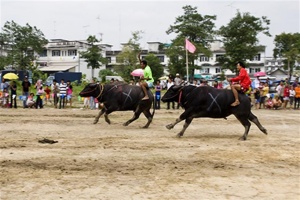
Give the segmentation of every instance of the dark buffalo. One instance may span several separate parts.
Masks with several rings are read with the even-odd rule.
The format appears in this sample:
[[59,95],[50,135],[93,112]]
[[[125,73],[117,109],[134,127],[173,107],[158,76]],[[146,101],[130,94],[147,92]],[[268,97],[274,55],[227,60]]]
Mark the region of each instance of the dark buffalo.
[[108,84],[102,85],[90,83],[78,94],[82,97],[88,97],[92,96],[98,99],[98,101],[104,104],[104,106],[94,120],[95,125],[98,121],[102,114],[104,114],[105,120],[110,125],[110,121],[108,117],[109,114],[115,111],[124,111],[133,110],[134,114],[132,118],[123,124],[125,126],[129,125],[132,122],[139,118],[140,114],[144,112],[144,114],[148,120],[147,124],[142,128],[148,128],[152,120],[154,115],[155,110],[153,107],[153,112],[151,115],[150,110],[154,101],[153,93],[148,89],[149,100],[141,100],[144,96],[141,86],[136,86],[125,84]]
[[239,94],[240,105],[233,107],[231,105],[235,100],[233,94],[231,90],[221,89],[216,89],[212,87],[208,86],[203,86],[197,87],[189,85],[190,86],[172,86],[166,93],[162,98],[162,102],[170,102],[175,101],[180,103],[180,104],[185,110],[175,122],[170,124],[166,126],[168,129],[172,129],[175,125],[185,119],[185,124],[183,125],[183,129],[176,135],[179,137],[183,136],[185,131],[194,118],[208,117],[211,118],[225,118],[232,114],[238,119],[245,128],[244,134],[239,140],[246,140],[251,124],[249,120],[256,124],[263,133],[267,134],[267,130],[262,126],[257,118],[251,111],[251,104],[249,98],[243,94]]

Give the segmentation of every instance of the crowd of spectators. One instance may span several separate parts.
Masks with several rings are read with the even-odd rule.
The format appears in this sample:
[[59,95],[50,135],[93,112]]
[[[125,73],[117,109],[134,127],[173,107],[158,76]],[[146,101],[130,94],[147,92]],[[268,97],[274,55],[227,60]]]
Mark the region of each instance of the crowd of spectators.
[[[253,109],[299,109],[300,103],[300,86],[298,77],[294,82],[291,83],[286,80],[279,81],[275,89],[275,93],[271,93],[269,85],[275,85],[271,80],[267,79],[263,81],[258,77],[252,81],[251,88],[252,89],[247,92],[252,101]],[[22,90],[22,94],[19,98],[22,102],[23,108],[29,108],[42,109],[46,105],[53,106],[54,108],[63,109],[67,107],[72,107],[73,89],[72,85],[70,81],[64,82],[66,81],[62,79],[59,84],[55,79],[52,85],[43,85],[42,80],[38,80],[34,85],[29,82],[27,77],[25,77],[21,84]],[[6,82],[3,78],[0,87],[0,106],[6,108],[17,108],[17,85],[15,81]],[[178,73],[174,77],[170,76],[166,82],[158,80],[154,88],[156,103],[155,105],[156,109],[161,109],[160,102],[163,89],[169,89],[172,85],[181,85],[184,81]],[[228,89],[230,84],[225,81],[219,81],[215,80],[209,84],[206,79],[202,79],[198,80],[194,80],[191,84],[198,87],[203,86],[211,86],[220,89]],[[83,108],[88,108],[92,110],[99,108],[99,102],[93,97],[88,97],[84,98],[78,97],[78,99],[81,103]],[[175,102],[167,102],[167,109],[179,109],[179,104]],[[112,84],[118,80],[111,80]],[[134,79],[129,84],[134,84]],[[93,79],[90,83],[96,83]]]

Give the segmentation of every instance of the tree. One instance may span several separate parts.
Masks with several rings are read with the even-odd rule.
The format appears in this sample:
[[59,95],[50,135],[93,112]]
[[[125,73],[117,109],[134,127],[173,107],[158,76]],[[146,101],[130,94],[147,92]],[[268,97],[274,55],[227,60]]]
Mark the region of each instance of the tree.
[[240,61],[244,61],[253,59],[258,53],[264,49],[264,47],[258,45],[258,41],[257,36],[261,33],[266,35],[271,36],[269,32],[268,33],[270,21],[264,15],[261,19],[256,17],[252,16],[248,13],[241,14],[240,12],[237,12],[236,16],[229,22],[227,26],[223,26],[219,29],[218,33],[223,39],[224,46],[226,53],[223,57],[218,60],[218,61],[222,66],[223,69],[229,69],[236,72],[236,62]]
[[175,74],[176,73],[185,74],[186,69],[185,66],[186,61],[185,40],[186,38],[193,43],[196,47],[196,52],[193,54],[188,54],[189,66],[189,74],[193,74],[194,68],[199,68],[201,67],[194,64],[194,60],[198,59],[199,53],[201,53],[207,56],[211,55],[210,47],[210,42],[213,41],[215,32],[214,29],[215,25],[213,21],[216,20],[216,16],[207,15],[203,16],[197,12],[197,7],[193,7],[189,5],[183,7],[184,15],[177,17],[175,23],[169,27],[169,29],[165,32],[168,34],[174,33],[177,34],[170,47],[166,49],[166,53],[170,59],[170,63],[169,68],[171,73]]
[[107,59],[102,56],[101,49],[98,44],[95,43],[99,42],[96,37],[97,36],[89,36],[87,39],[87,41],[90,46],[87,51],[84,51],[80,53],[81,58],[84,58],[87,63],[87,66],[92,68],[92,77],[94,77],[94,69],[99,69],[102,65],[107,63]]
[[101,78],[101,82],[106,82],[105,76],[106,78],[106,76],[110,76],[117,75],[115,73],[108,69],[103,69],[105,70],[101,70],[99,73],[99,77]]
[[158,78],[162,76],[163,74],[163,66],[162,66],[159,58],[153,54],[148,54],[144,59],[146,60],[148,65],[150,66],[152,73],[152,75],[155,81],[159,79]]
[[290,80],[293,73],[293,69],[297,67],[295,66],[296,60],[299,64],[300,60],[300,33],[293,33],[295,34],[289,33],[283,33],[279,35],[276,35],[274,40],[275,44],[275,49],[274,47],[273,54],[274,58],[281,57],[284,59],[285,67],[285,69],[288,69],[289,73],[289,78]]
[[117,62],[121,64],[119,65],[114,66],[114,70],[127,81],[131,79],[132,78],[130,74],[133,70],[139,68],[140,65],[138,59],[137,54],[142,51],[141,50],[139,41],[141,38],[140,34],[141,36],[142,31],[134,31],[136,32],[132,32],[132,38],[130,38],[128,42],[123,47],[122,51],[117,57]]
[[[27,22],[26,26],[21,26],[13,21],[4,23],[3,31],[0,35],[1,54],[0,58],[2,62],[3,60],[5,65],[11,65],[14,69],[19,70],[26,70],[36,58],[37,54],[35,53],[40,53],[43,51],[44,47],[48,42],[45,38],[43,33],[38,29],[34,25],[34,27],[30,26]],[[5,68],[1,63],[0,68]],[[6,55],[4,55],[4,51]]]

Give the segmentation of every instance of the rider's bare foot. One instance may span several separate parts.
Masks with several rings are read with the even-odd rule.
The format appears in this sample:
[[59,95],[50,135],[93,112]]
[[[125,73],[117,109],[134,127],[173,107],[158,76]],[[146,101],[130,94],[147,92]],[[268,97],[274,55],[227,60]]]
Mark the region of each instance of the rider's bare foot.
[[238,100],[236,101],[235,102],[230,105],[233,106],[233,107],[239,105],[240,103]]
[[142,101],[147,100],[149,100],[149,98],[150,97],[146,96],[142,99]]

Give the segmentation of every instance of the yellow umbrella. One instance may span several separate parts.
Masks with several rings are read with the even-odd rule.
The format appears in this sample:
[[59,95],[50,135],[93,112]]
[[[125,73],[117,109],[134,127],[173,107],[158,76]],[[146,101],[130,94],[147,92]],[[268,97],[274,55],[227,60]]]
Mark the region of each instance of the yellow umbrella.
[[13,73],[8,73],[4,75],[3,78],[6,79],[11,80],[15,80],[19,78],[17,74]]

